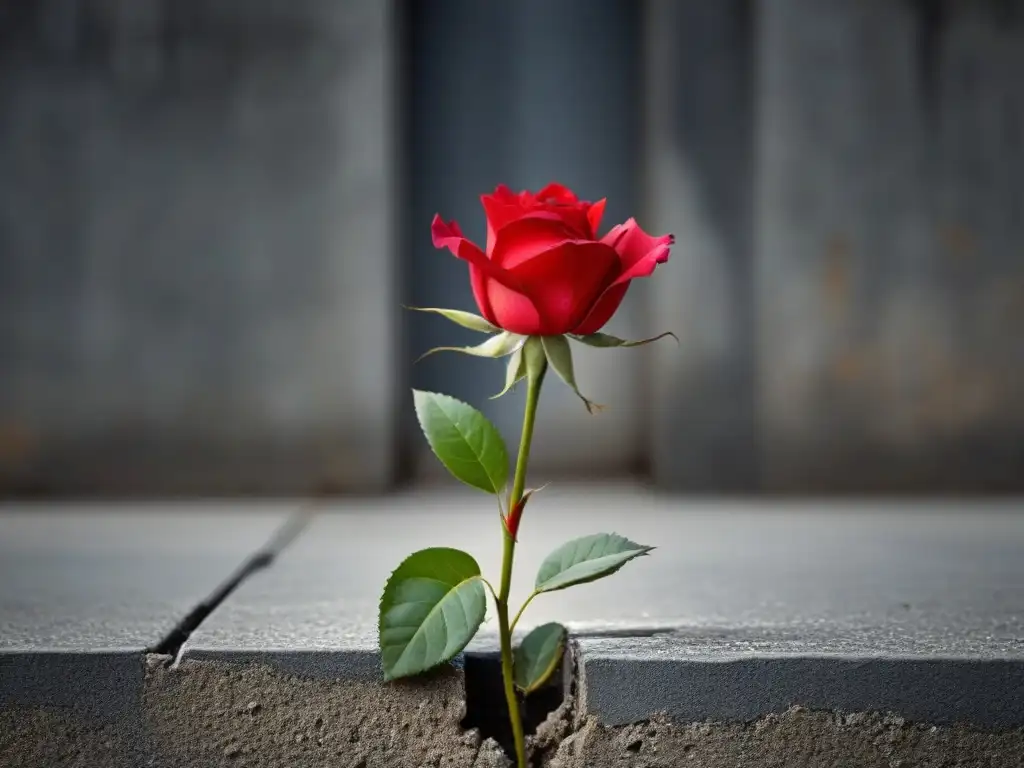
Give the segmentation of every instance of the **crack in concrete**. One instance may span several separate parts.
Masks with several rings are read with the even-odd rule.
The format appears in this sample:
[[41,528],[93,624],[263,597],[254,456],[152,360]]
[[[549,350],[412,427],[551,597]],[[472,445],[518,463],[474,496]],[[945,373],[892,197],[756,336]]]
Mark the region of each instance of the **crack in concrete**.
[[146,649],[145,653],[171,657],[171,666],[176,666],[180,661],[180,656],[187,640],[209,615],[222,603],[251,575],[270,566],[281,553],[311,522],[317,507],[317,501],[298,510],[287,519],[265,544],[248,558],[206,598],[199,603],[154,645]]

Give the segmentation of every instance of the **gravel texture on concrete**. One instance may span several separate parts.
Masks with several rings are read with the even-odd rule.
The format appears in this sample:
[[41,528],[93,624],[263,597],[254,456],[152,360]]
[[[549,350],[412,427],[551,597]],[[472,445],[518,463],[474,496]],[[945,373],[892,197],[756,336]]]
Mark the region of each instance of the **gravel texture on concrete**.
[[385,684],[369,679],[339,679],[330,675],[349,672],[347,667],[333,672],[327,659],[286,664],[247,662],[233,656],[219,662],[208,658],[202,661],[186,659],[174,669],[154,665],[147,674],[145,700],[146,726],[161,766],[339,766],[343,768],[394,768],[398,766],[430,766],[436,768],[500,768],[508,764],[499,747],[490,740],[482,740],[477,731],[464,731],[459,724],[466,713],[462,671],[449,665],[421,679]]
[[900,716],[880,713],[811,711],[797,706],[780,713],[770,714],[750,722],[705,722],[680,723],[661,716],[626,726],[604,726],[589,717],[561,740],[556,750],[541,763],[547,768],[674,768],[687,765],[696,768],[952,768],[1019,768],[1024,765],[1024,729],[994,732],[959,725],[950,727],[910,722]]

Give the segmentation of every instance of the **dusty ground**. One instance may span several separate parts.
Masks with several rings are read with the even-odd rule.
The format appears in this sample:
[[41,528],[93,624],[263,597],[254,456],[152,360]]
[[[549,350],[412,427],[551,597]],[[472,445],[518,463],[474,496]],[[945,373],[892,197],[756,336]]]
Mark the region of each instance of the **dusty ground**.
[[542,764],[548,768],[666,768],[678,766],[693,768],[954,768],[1018,768],[1024,766],[1024,729],[993,734],[961,727],[939,727],[907,723],[900,717],[861,713],[847,714],[812,712],[796,706],[783,714],[771,715],[748,724],[701,723],[680,726],[663,719],[622,727],[602,727],[590,718],[578,724],[578,730],[568,734],[568,722],[547,725],[565,730],[566,736]]
[[[361,768],[504,768],[510,764],[495,743],[461,727],[465,707],[462,671],[449,668],[423,679],[386,685],[293,676],[267,665],[186,661],[174,670],[151,658],[140,722],[109,724],[78,717],[74,713],[28,708],[0,709],[0,765],[10,768],[120,766],[212,766]],[[529,740],[536,768],[924,768],[1024,768],[1024,728],[999,732],[908,723],[899,717],[874,713],[845,714],[809,711],[799,707],[749,723],[713,723],[677,724],[662,718],[627,726],[607,727],[575,713],[571,698],[550,716]]]
[[11,768],[94,768],[101,766],[112,768],[134,768],[142,763],[137,742],[131,730],[131,724],[113,724],[52,709],[21,707],[10,707],[0,710],[0,766]]
[[333,766],[340,768],[420,768],[501,768],[507,764],[499,748],[490,740],[482,742],[477,731],[464,732],[459,723],[464,715],[463,673],[450,668],[422,680],[386,684],[309,679],[285,675],[270,667],[253,664],[236,665],[185,660],[177,669],[152,667],[147,679],[145,705],[146,725],[162,766]]

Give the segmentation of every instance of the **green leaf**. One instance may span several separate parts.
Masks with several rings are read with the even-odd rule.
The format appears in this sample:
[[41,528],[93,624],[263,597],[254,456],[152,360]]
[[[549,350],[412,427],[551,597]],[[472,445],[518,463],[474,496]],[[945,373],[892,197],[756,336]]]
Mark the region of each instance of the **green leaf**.
[[632,347],[641,346],[661,339],[665,337],[672,337],[679,345],[679,338],[672,332],[666,332],[656,336],[640,340],[626,340],[604,333],[597,333],[586,335],[569,335],[574,340],[583,343],[589,346],[601,348],[626,347]]
[[503,390],[489,399],[496,399],[502,396],[512,389],[516,383],[527,375],[526,369],[526,365],[523,353],[523,346],[513,352],[509,359],[506,371],[505,385]]
[[416,363],[430,355],[440,351],[453,351],[480,357],[497,358],[508,355],[521,348],[526,341],[526,337],[508,332],[503,332],[478,345],[469,347],[454,347],[446,346],[430,349],[419,357]]
[[407,309],[415,311],[435,313],[439,314],[461,326],[471,330],[489,333],[498,333],[502,330],[492,324],[484,318],[472,313],[458,310],[438,308],[404,307]]
[[602,410],[604,406],[596,404],[581,394],[576,384],[571,350],[567,339],[563,336],[545,336],[541,339],[548,362],[564,382],[571,387],[584,403],[589,413],[593,413]]
[[527,635],[516,649],[514,655],[514,675],[516,686],[528,695],[545,684],[554,672],[562,658],[567,634],[565,627],[558,623],[552,622],[536,627]]
[[615,534],[595,534],[567,542],[550,554],[543,562],[537,574],[535,588],[537,592],[549,592],[592,581],[614,573],[630,560],[648,553],[653,547],[638,544]]
[[422,430],[434,453],[455,478],[469,485],[490,493],[500,494],[506,483],[509,463],[507,449],[497,428],[479,411],[464,402],[443,394],[413,390],[416,414]]
[[449,660],[465,648],[483,621],[486,607],[486,593],[479,566],[472,556],[459,550],[447,548],[431,548],[416,552],[404,560],[388,579],[379,606],[379,643],[385,680],[414,675]]

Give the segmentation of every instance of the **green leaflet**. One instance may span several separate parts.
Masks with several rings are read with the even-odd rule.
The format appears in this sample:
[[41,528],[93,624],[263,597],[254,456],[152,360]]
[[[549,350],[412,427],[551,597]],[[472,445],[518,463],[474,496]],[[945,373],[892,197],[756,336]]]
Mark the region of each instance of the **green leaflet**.
[[602,410],[605,406],[594,403],[580,393],[575,380],[571,348],[565,336],[545,336],[541,339],[548,362],[564,382],[571,387],[584,403],[589,413],[594,413]]
[[486,593],[479,566],[472,556],[459,550],[446,548],[432,548],[416,552],[404,560],[388,579],[379,606],[379,641],[384,678],[388,680],[420,673],[451,659],[468,644],[484,619],[486,604]]
[[417,362],[432,354],[441,351],[453,351],[480,357],[497,358],[508,355],[521,348],[526,341],[526,337],[506,332],[502,332],[497,335],[478,345],[469,347],[454,347],[444,346],[431,349],[424,353],[418,358]]
[[469,312],[458,310],[438,308],[404,307],[407,309],[415,311],[435,313],[443,316],[453,322],[468,329],[480,332],[491,333],[500,333],[501,329],[493,325],[483,317]]
[[615,534],[602,533],[571,540],[553,551],[543,562],[537,574],[535,588],[537,592],[549,592],[592,581],[614,573],[630,560],[648,553],[655,548],[638,544]]
[[507,481],[509,460],[506,447],[498,430],[481,412],[461,401],[443,394],[413,390],[415,410],[421,428],[434,453],[455,478],[469,485],[490,493],[500,494]]
[[526,636],[514,652],[514,676],[517,687],[528,695],[542,686],[548,681],[562,659],[567,633],[566,628],[560,624],[553,622],[536,627]]
[[589,346],[601,348],[630,347],[642,346],[666,337],[672,337],[679,345],[679,338],[672,332],[666,332],[656,336],[640,340],[626,340],[604,333],[596,333],[582,336],[570,334],[570,338]]

